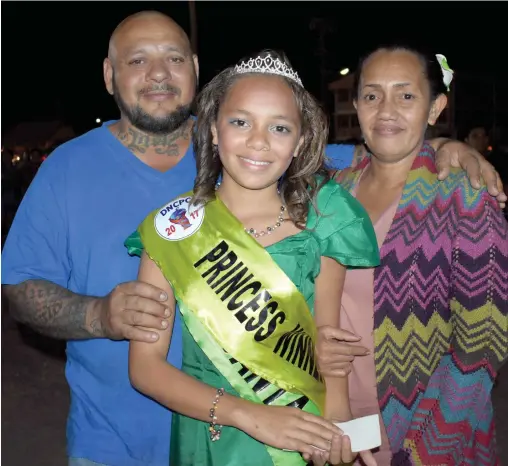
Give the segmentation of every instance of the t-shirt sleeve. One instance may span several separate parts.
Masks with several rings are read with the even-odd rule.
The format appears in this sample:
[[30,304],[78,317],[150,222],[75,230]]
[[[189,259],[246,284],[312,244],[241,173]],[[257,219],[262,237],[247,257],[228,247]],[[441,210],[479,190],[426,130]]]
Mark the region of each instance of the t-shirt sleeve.
[[314,227],[314,232],[320,245],[321,255],[325,257],[329,257],[348,267],[373,267],[379,265],[380,259],[376,236],[373,226],[367,213],[360,203],[337,183],[332,180],[322,187],[317,197],[318,212],[313,214],[314,222],[308,226]]
[[66,205],[66,166],[65,157],[70,154],[55,152],[42,164],[27,191],[19,207],[6,240],[2,254],[2,284],[15,285],[25,281],[38,279],[51,281],[61,286],[67,287],[71,271],[71,262],[68,252],[69,238],[68,217]]
[[140,233],[136,230],[125,240],[124,244],[126,247],[129,255],[133,256],[137,256],[141,257],[144,249],[143,243],[142,242]]
[[325,151],[327,158],[327,164],[329,169],[335,169],[333,170],[343,169],[351,166],[353,162],[355,147],[354,145],[342,144],[330,144],[326,147]]

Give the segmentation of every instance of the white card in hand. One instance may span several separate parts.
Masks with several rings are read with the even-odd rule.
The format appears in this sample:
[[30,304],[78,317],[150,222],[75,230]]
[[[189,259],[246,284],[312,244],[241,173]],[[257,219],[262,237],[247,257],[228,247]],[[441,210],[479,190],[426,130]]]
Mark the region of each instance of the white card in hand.
[[357,452],[374,449],[381,445],[381,435],[379,419],[377,414],[354,419],[347,422],[335,423],[343,432],[346,435],[350,438],[352,452]]

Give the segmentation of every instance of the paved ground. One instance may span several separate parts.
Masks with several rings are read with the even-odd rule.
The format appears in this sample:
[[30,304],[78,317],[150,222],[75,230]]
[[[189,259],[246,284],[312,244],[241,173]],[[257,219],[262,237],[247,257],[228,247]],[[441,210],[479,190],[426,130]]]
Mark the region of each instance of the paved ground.
[[[66,466],[65,451],[65,423],[69,400],[68,391],[64,375],[64,351],[61,345],[19,331],[18,327],[5,314],[5,307],[2,308],[2,453],[1,466]],[[499,385],[495,388],[494,395],[498,425],[498,436],[503,466],[508,466],[508,368],[502,374]]]

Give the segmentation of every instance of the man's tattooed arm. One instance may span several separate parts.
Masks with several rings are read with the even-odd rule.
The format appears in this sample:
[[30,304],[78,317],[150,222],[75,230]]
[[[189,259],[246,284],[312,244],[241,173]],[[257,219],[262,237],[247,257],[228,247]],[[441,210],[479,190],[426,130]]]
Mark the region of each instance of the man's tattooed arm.
[[76,294],[60,286],[46,280],[29,280],[16,285],[3,285],[3,289],[8,300],[10,312],[14,319],[29,326],[44,335],[59,339],[74,340],[104,337],[98,313],[97,298]]

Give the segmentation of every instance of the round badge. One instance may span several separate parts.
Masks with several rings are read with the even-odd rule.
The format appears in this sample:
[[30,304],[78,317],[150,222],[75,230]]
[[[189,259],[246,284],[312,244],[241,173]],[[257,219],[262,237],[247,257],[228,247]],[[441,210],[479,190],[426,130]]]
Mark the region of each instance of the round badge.
[[183,197],[174,200],[161,209],[155,217],[154,221],[156,231],[163,239],[171,241],[178,241],[189,237],[197,231],[202,224],[205,212],[203,206],[189,206],[191,197]]

